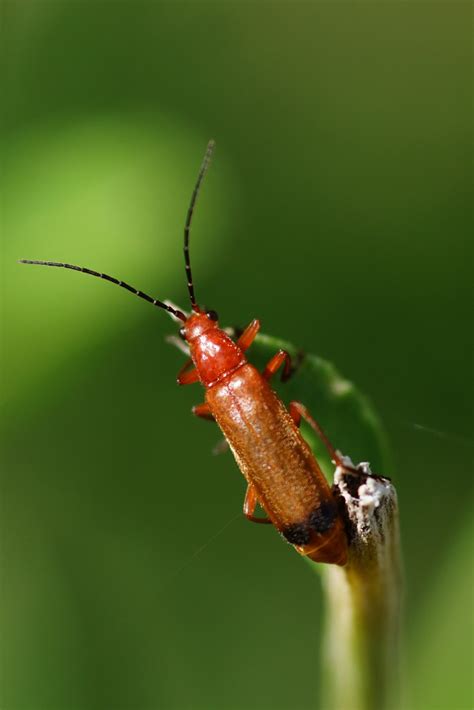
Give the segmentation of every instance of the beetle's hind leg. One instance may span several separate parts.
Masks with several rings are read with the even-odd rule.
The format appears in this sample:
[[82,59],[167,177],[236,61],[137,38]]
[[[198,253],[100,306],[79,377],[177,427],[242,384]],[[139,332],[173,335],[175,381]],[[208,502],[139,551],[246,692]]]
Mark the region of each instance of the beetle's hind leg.
[[259,502],[257,496],[254,486],[250,484],[248,484],[244,500],[243,507],[243,512],[245,517],[250,521],[255,523],[264,524],[272,524],[272,521],[267,517],[258,517],[254,515],[255,510],[258,502]]
[[293,401],[289,405],[289,412],[296,426],[299,427],[302,418],[308,423],[318,436],[329,453],[331,459],[335,465],[345,469],[345,470],[357,473],[357,470],[352,467],[347,465],[344,461],[344,457],[333,445],[316,419],[313,418],[306,407],[299,402]]
[[[267,517],[257,517],[254,514],[258,501],[257,495],[254,487],[250,484],[248,484],[243,505],[243,511],[244,515],[249,521],[262,524],[271,524],[272,521]],[[193,407],[192,411],[194,415],[207,420],[215,421],[208,404],[206,402]],[[217,454],[222,452],[228,448],[228,443],[226,438],[215,447],[213,453]]]

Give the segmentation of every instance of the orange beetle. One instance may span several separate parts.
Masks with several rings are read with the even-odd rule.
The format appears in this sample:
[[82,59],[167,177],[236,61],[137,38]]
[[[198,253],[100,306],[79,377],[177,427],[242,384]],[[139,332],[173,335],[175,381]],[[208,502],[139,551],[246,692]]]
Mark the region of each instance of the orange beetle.
[[[299,431],[301,417],[307,421],[322,440],[336,464],[348,469],[340,455],[330,443],[319,425],[302,404],[292,401],[287,409],[269,385],[270,378],[283,366],[283,381],[292,373],[291,359],[287,351],[279,350],[261,373],[247,361],[245,354],[260,329],[259,320],[253,320],[235,342],[218,324],[217,313],[199,308],[195,297],[189,253],[189,239],[192,216],[200,187],[215,145],[212,140],[208,145],[188,209],[184,233],[184,256],[192,313],[188,316],[179,309],[152,297],[109,275],[86,268],[64,263],[21,259],[21,263],[67,268],[104,279],[124,288],[141,298],[168,312],[184,324],[179,333],[189,347],[191,357],[178,374],[178,383],[183,385],[200,381],[205,389],[205,402],[193,408],[194,415],[216,421],[223,433],[248,484],[244,502],[244,515],[253,522],[272,523],[282,535],[298,552],[314,561],[344,565],[347,560],[347,540],[343,522],[331,489],[313,453]],[[268,517],[263,518],[253,515],[258,502]]]

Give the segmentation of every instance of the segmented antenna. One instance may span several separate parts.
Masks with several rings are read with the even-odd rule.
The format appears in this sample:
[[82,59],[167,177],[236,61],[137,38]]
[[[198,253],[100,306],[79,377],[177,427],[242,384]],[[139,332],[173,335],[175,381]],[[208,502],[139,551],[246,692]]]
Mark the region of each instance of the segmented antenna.
[[209,140],[204,157],[192,195],[187,214],[184,232],[184,253],[187,282],[188,289],[193,311],[199,311],[195,296],[191,268],[189,250],[189,242],[191,222],[196,202],[203,179],[208,169],[215,146],[215,141]]
[[21,259],[18,263],[56,267],[69,269],[94,276],[103,279],[119,286],[125,289],[155,306],[163,309],[171,313],[185,323],[187,319],[186,316],[180,311],[158,300],[153,298],[123,281],[117,279],[109,275],[92,270],[85,267],[64,263],[48,261]]

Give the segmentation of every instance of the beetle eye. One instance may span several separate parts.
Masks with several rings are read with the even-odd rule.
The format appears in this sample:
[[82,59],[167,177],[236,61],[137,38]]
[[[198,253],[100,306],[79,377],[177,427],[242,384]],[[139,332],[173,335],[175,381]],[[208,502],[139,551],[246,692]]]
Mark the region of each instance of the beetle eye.
[[183,326],[179,331],[179,336],[182,340],[186,340],[185,328]]
[[212,310],[208,310],[206,313],[206,314],[211,320],[216,321],[218,320],[218,315],[216,311]]

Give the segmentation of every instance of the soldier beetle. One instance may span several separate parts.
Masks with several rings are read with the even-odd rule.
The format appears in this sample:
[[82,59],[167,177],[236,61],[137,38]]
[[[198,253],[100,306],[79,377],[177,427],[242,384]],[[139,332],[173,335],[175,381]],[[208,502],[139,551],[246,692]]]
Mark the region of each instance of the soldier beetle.
[[[271,379],[282,366],[282,380],[288,379],[292,371],[290,355],[282,349],[275,354],[261,373],[247,361],[245,353],[258,333],[261,323],[255,318],[235,341],[219,326],[217,312],[200,308],[196,300],[192,275],[189,248],[190,229],[197,197],[214,148],[214,141],[209,141],[192,195],[184,227],[184,256],[188,291],[192,309],[190,315],[167,303],[154,298],[118,279],[91,269],[66,263],[23,259],[19,263],[33,264],[71,269],[103,279],[119,286],[169,313],[183,323],[179,333],[189,348],[190,358],[179,372],[177,380],[180,385],[201,382],[205,389],[205,401],[192,409],[196,416],[216,421],[248,483],[242,511],[248,520],[260,523],[272,523],[286,540],[301,554],[314,561],[344,565],[347,560],[347,539],[342,517],[331,489],[314,455],[298,429],[302,418],[307,421],[321,439],[335,464],[348,471],[352,470],[331,444],[318,423],[300,402],[290,402],[288,410],[269,385]],[[268,517],[257,517],[254,513],[258,503]]]

